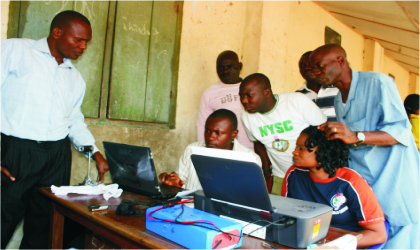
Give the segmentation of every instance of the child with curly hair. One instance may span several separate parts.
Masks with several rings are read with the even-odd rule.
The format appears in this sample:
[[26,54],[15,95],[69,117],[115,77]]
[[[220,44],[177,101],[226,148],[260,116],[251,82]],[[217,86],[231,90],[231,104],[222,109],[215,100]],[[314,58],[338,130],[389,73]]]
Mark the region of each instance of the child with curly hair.
[[358,248],[361,248],[383,243],[387,240],[387,234],[384,222],[384,215],[375,195],[366,180],[353,170],[346,168],[349,152],[348,146],[340,140],[330,140],[325,136],[325,132],[318,130],[316,126],[310,126],[302,131],[296,142],[296,148],[293,152],[293,159],[294,165],[290,167],[286,174],[283,185],[282,192],[283,196],[329,205],[333,208],[333,213],[331,222],[331,226],[363,234],[363,238],[358,243]]

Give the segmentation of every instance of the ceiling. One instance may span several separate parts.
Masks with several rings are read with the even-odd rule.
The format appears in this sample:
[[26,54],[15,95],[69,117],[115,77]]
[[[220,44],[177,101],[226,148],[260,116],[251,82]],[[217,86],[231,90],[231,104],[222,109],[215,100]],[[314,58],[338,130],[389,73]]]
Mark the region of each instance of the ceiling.
[[392,58],[403,67],[409,71],[414,73],[419,74],[419,0],[415,1],[314,1],[327,10],[335,17],[367,38],[373,39],[383,46],[386,54]]

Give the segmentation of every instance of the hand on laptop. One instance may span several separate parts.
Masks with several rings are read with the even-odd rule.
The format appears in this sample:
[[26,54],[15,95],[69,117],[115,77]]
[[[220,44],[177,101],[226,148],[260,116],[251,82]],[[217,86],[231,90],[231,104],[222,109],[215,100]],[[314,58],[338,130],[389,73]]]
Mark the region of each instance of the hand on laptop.
[[170,174],[166,174],[168,173],[164,172],[159,175],[159,179],[160,179],[162,183],[171,186],[178,187],[182,187],[185,183],[185,181],[181,180],[177,174],[178,173],[173,172]]

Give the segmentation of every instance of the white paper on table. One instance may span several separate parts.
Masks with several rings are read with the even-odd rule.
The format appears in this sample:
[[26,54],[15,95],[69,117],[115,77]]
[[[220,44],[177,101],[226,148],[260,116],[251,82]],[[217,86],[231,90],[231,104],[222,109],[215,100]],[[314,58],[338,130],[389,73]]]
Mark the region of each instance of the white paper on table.
[[350,250],[356,250],[357,248],[357,237],[353,235],[347,234],[343,236],[333,241],[332,241],[320,246],[311,248],[309,249],[331,249]]
[[66,195],[70,193],[80,194],[91,195],[98,195],[102,194],[105,200],[107,200],[112,197],[117,198],[122,194],[123,190],[119,188],[118,184],[114,183],[114,184],[107,185],[101,184],[94,186],[63,186],[59,187],[52,185],[51,188],[52,193],[56,195]]

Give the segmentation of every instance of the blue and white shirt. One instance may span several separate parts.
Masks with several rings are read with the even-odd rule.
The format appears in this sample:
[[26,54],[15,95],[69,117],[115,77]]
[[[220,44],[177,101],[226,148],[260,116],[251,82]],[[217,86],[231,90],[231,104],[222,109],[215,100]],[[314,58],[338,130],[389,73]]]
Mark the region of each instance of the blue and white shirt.
[[350,147],[349,168],[356,170],[372,187],[390,225],[395,226],[402,226],[419,223],[419,154],[411,130],[411,125],[409,121],[396,85],[393,79],[381,73],[371,72],[357,72],[352,70],[352,77],[349,94],[345,106],[342,101],[341,91],[335,99],[335,107],[338,121],[343,122],[352,131],[382,131],[387,133],[400,143],[390,146],[370,145],[362,144],[357,147]]

